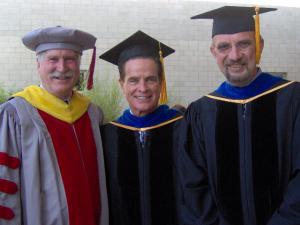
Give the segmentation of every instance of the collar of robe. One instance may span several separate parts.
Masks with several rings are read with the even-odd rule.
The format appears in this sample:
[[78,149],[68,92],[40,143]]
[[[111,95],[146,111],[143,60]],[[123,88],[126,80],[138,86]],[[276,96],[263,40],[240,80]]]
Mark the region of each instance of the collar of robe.
[[165,105],[160,105],[151,113],[144,116],[139,117],[132,114],[129,109],[125,110],[122,116],[120,116],[117,120],[118,123],[128,126],[136,128],[141,128],[152,127],[172,119],[180,114],[179,112],[173,109],[170,109],[169,106]]
[[19,97],[23,98],[33,106],[40,110],[45,112],[56,118],[68,123],[73,123],[83,115],[87,110],[90,103],[90,100],[86,97],[75,91],[74,91],[69,103],[68,104],[61,99],[51,94],[43,88],[36,86],[32,85],[24,89],[24,90],[13,95],[13,97]]
[[238,100],[251,98],[260,94],[270,89],[275,85],[283,80],[282,78],[273,76],[269,74],[265,73],[261,73],[256,77],[257,78],[248,85],[243,87],[236,87],[227,82],[223,82],[218,88],[215,92],[226,98],[235,99],[240,99]]

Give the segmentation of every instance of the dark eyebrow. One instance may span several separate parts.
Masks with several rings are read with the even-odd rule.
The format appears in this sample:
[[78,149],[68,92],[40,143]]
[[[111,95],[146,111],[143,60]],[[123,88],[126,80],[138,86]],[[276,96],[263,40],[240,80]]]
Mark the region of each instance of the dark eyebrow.
[[247,39],[239,41],[238,40],[237,44],[250,44],[253,42],[251,40]]
[[48,56],[47,55],[47,59],[57,59],[59,57],[55,56],[50,56],[52,55]]
[[137,77],[129,77],[128,80],[131,81],[136,81],[140,79]]
[[226,46],[231,44],[227,42],[220,42],[222,43],[218,43],[217,46],[217,47],[222,46]]
[[230,43],[226,42],[220,42],[222,43],[218,43],[216,46],[217,49],[220,50],[224,49],[224,50],[230,47],[232,45]]

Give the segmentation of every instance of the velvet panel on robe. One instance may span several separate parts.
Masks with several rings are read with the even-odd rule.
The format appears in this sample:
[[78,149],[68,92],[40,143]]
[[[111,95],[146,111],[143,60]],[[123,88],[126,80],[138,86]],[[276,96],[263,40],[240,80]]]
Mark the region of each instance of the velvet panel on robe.
[[66,194],[69,216],[69,221],[70,225],[79,225],[83,224],[98,225],[100,222],[100,212],[101,212],[99,180],[97,160],[96,148],[91,128],[91,122],[87,112],[76,121],[74,123],[70,124],[55,118],[52,116],[38,109],[39,113],[44,122],[51,137],[63,182]]
[[270,89],[258,95],[248,99],[233,100],[220,96],[215,92],[196,101],[189,106],[181,127],[181,136],[178,144],[180,153],[180,165],[179,170],[183,187],[184,203],[187,221],[184,225],[206,224],[223,225],[267,225],[300,224],[300,137],[300,83],[283,81]]
[[149,128],[137,128],[123,125],[115,122],[104,125],[101,129],[101,132],[105,157],[110,208],[110,219],[111,225],[176,225],[178,216],[177,212],[178,188],[177,182],[174,165],[176,154],[174,154],[173,141],[173,134],[181,116]]

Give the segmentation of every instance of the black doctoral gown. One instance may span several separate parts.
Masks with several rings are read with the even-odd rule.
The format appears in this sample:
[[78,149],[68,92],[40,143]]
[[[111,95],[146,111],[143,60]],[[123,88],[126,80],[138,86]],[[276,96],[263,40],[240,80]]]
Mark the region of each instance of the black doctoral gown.
[[179,170],[183,187],[184,204],[186,211],[185,217],[190,220],[183,225],[300,225],[300,219],[300,90],[300,85],[296,82],[290,82],[283,80],[268,90],[249,99],[235,100],[225,98],[215,93],[205,96],[191,104],[188,108],[181,127],[181,137],[179,142],[180,156],[180,165]]
[[174,165],[177,154],[174,154],[173,147],[173,135],[175,128],[182,116],[177,117],[165,122],[152,127],[138,128],[123,125],[116,122],[109,123],[101,127],[106,167],[106,171],[110,210],[110,225],[176,225],[178,220],[176,199],[178,198],[179,188],[176,177]]

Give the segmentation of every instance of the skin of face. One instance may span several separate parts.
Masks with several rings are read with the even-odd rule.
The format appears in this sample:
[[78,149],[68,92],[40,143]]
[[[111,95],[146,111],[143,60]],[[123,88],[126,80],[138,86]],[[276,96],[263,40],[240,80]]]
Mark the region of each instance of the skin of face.
[[[210,48],[211,52],[215,59],[219,68],[226,78],[228,82],[234,86],[241,87],[248,85],[256,76],[257,72],[257,68],[255,60],[255,33],[251,31],[232,34],[223,34],[215,35],[213,38],[212,44]],[[260,40],[260,53],[262,52],[264,44],[262,37]]]
[[80,62],[79,55],[81,54],[72,50],[64,49],[54,49],[52,50],[47,50],[43,56],[41,60],[37,60],[37,68],[41,81],[43,88],[53,95],[59,98],[64,99],[69,99],[72,95],[72,91],[74,87],[78,81],[80,74]]
[[127,61],[124,65],[124,71],[125,75],[124,80],[119,80],[123,93],[126,99],[133,114],[137,116],[144,116],[152,112],[157,108],[159,100],[161,89],[161,82],[159,78],[158,71],[158,67],[154,60],[150,58],[135,58]]

